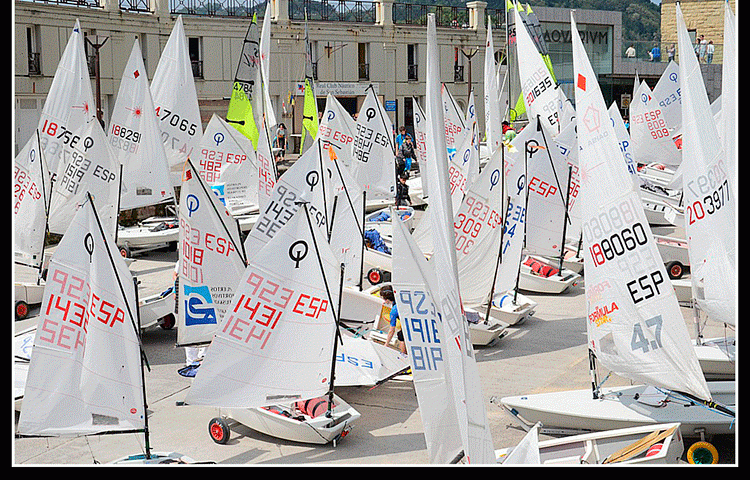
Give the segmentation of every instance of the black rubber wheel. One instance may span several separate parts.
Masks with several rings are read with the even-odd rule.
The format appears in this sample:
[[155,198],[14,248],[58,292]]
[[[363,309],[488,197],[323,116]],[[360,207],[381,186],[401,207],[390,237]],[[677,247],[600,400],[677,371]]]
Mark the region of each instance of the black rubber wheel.
[[120,253],[123,258],[128,258],[132,255],[131,254],[129,247],[125,246],[120,246],[119,249]]
[[159,325],[162,329],[167,330],[171,330],[175,325],[175,318],[173,314],[169,314],[163,317],[162,317],[160,323],[159,321]]
[[29,308],[28,304],[24,301],[18,300],[15,305],[15,314],[16,320],[22,320],[27,317],[29,312]]
[[367,278],[369,282],[373,285],[377,285],[383,281],[383,277],[382,272],[380,269],[376,268],[372,268],[368,271],[367,276]]
[[228,425],[225,420],[219,417],[214,417],[216,418],[211,419],[208,425],[209,434],[213,441],[218,444],[226,444],[230,437],[230,430]]
[[666,265],[667,272],[670,279],[679,279],[683,276],[684,272],[684,268],[682,264],[678,262],[674,261]]

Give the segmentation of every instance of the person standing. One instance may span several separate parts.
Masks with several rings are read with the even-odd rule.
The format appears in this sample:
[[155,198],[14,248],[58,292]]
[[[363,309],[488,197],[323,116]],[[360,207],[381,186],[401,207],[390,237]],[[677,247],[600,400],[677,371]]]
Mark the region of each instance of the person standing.
[[625,54],[627,58],[635,58],[636,56],[636,52],[633,44],[632,44],[626,49]]
[[408,180],[409,176],[408,172],[402,172],[398,177],[398,181],[396,185],[396,193],[395,202],[396,206],[411,206],[411,201],[409,193],[409,187],[406,181]]
[[715,47],[714,46],[713,41],[708,41],[706,48],[706,63],[711,65],[714,54]]
[[411,170],[411,166],[413,161],[416,157],[413,143],[411,136],[407,134],[400,146],[399,152],[404,160],[405,164],[405,171],[407,172]]

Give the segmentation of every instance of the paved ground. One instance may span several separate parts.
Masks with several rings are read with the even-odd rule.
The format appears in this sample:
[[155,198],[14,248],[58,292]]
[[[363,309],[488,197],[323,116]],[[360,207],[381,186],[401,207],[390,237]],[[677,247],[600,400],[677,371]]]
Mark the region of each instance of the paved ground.
[[[143,341],[152,370],[146,374],[151,446],[156,451],[177,451],[200,461],[211,461],[221,465],[242,464],[267,465],[329,464],[384,465],[418,465],[428,463],[420,413],[411,381],[390,381],[376,388],[362,387],[337,388],[337,393],[361,413],[361,417],[350,434],[336,446],[312,446],[277,440],[240,425],[232,425],[232,437],[227,445],[217,445],[209,438],[207,427],[209,420],[218,414],[215,408],[177,405],[185,398],[191,380],[176,374],[184,362],[183,349],[174,347],[177,332],[156,327],[144,333]],[[549,391],[591,388],[586,350],[585,301],[583,280],[579,285],[560,295],[527,295],[539,303],[534,316],[522,324],[509,328],[506,336],[476,352],[485,403],[496,448],[515,446],[525,434],[516,421],[489,400],[506,396]],[[30,465],[106,463],[125,455],[140,452],[143,447],[143,435],[128,434],[81,438],[14,439],[14,464]],[[160,292],[170,285],[176,252],[153,252],[135,260],[129,268],[141,280],[141,296]],[[734,463],[734,438],[723,440],[720,447],[721,463]],[[706,337],[724,335],[722,327],[708,323]],[[691,336],[694,332],[691,310],[682,308]],[[15,331],[36,323],[35,318],[15,322]],[[606,385],[627,384],[622,378],[611,378]],[[17,280],[29,273],[17,266]]]

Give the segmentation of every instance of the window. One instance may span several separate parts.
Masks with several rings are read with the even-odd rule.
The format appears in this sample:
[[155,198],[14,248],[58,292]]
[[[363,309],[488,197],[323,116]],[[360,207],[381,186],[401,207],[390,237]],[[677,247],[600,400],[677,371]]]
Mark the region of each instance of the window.
[[202,54],[202,37],[188,37],[188,51],[191,63],[193,78],[204,78]]
[[418,81],[418,65],[417,61],[418,57],[417,52],[417,44],[407,44],[407,58],[408,80],[413,81]]
[[464,76],[463,55],[458,47],[454,47],[454,82],[464,82]]
[[28,56],[28,75],[41,75],[41,52],[40,50],[41,46],[39,26],[35,25],[27,26],[26,37]]
[[370,80],[369,71],[369,51],[367,43],[358,43],[358,61],[359,71],[358,76],[359,80]]

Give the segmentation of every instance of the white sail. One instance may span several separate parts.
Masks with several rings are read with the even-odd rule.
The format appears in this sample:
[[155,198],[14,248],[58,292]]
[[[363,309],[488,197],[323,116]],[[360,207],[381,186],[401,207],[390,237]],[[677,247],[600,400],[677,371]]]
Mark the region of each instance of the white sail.
[[[663,114],[662,108],[654,99],[653,93],[646,83],[642,82],[630,104],[630,135],[634,150],[635,162],[646,164],[654,162],[663,163],[669,165],[679,165],[681,156],[675,132],[670,129]],[[580,112],[580,108],[577,104],[577,111]]]
[[737,282],[736,217],[736,196],[729,177],[731,159],[727,158],[715,123],[704,115],[710,108],[699,63],[695,57],[686,53],[692,49],[679,4],[677,10],[678,48],[681,53],[680,74],[682,80],[682,104],[683,152],[682,177],[685,206],[685,230],[688,246],[694,297],[703,311],[714,320],[736,325]]
[[305,208],[300,207],[287,223],[251,259],[240,281],[231,304],[222,320],[186,398],[187,403],[195,405],[211,405],[223,407],[260,407],[279,401],[305,399],[325,394],[329,390],[335,330],[334,310],[338,308],[338,282],[340,267],[321,230],[314,226],[312,218],[308,219]]
[[674,61],[670,61],[651,93],[654,101],[660,108],[660,115],[664,120],[668,130],[672,135],[672,137],[676,136],[682,123],[681,112],[681,83],[678,64]]
[[356,132],[352,145],[352,169],[354,178],[367,193],[367,201],[379,199],[393,199],[395,194],[395,170],[394,166],[395,148],[389,117],[371,87],[367,89],[367,95],[358,115],[356,123]]
[[552,138],[560,132],[560,117],[558,96],[556,83],[546,64],[542,58],[520,16],[518,9],[514,8],[513,13],[516,27],[516,53],[518,57],[518,68],[522,93],[528,119],[530,120],[538,116],[542,127]]
[[480,165],[479,152],[480,144],[479,129],[476,110],[474,91],[472,90],[469,97],[469,102],[466,113],[466,125],[471,131],[471,154],[469,162],[469,182],[470,184],[476,180],[480,172]]
[[514,290],[516,286],[524,246],[527,217],[527,197],[526,166],[523,155],[526,143],[537,131],[533,128],[526,127],[516,136],[505,154],[505,174],[507,189],[508,204],[504,218],[504,230],[502,250],[502,262],[499,267],[496,276],[496,291],[500,292]]
[[168,39],[154,73],[150,88],[162,139],[170,168],[172,184],[179,185],[184,163],[187,158],[195,158],[203,135],[201,117],[193,75],[193,68],[189,53],[181,15],[179,15]]
[[309,203],[310,214],[314,223],[326,232],[329,228],[329,214],[331,179],[332,174],[321,173],[322,157],[320,142],[315,141],[312,148],[308,148],[277,181],[274,186],[266,207],[260,211],[260,215],[244,242],[245,250],[250,257],[260,250],[289,220],[299,208],[298,202],[304,201]]
[[179,209],[180,241],[178,311],[177,345],[186,345],[210,342],[219,322],[230,303],[245,268],[244,258],[238,225],[225,206],[202,179],[197,169],[189,159],[185,166]]
[[413,381],[421,416],[429,463],[433,464],[450,463],[464,447],[448,361],[451,340],[445,333],[445,328],[436,306],[441,305],[435,293],[436,274],[432,265],[427,263],[421,251],[400,222],[395,222],[393,229],[393,279],[396,303],[412,370]]
[[[259,169],[255,151],[250,140],[214,113],[200,142],[198,153],[192,157],[196,169],[205,182],[212,187],[231,214],[257,209],[259,204],[259,192],[263,190],[261,186]],[[266,175],[263,184],[270,180]]]
[[738,136],[737,105],[738,97],[738,51],[736,23],[736,19],[729,5],[727,1],[724,6],[724,46],[722,64],[722,93],[721,97],[729,100],[720,103],[721,107],[721,114],[719,127],[719,134],[723,140],[725,154],[728,160],[729,177],[734,192],[738,192],[737,185],[737,164],[738,158],[736,149]]
[[457,153],[457,150],[462,142],[467,132],[467,128],[465,122],[465,117],[460,110],[454,98],[447,88],[445,84],[441,82],[441,94],[443,109],[443,113],[445,128],[445,141],[449,160],[453,159]]
[[503,223],[505,181],[502,172],[502,152],[498,149],[492,155],[477,180],[473,183],[456,212],[453,223],[455,238],[455,247],[461,296],[464,306],[475,306],[486,302],[489,296],[495,274],[495,269],[500,251],[500,233]]
[[327,145],[331,145],[341,165],[348,169],[352,169],[352,145],[356,131],[356,127],[355,122],[352,117],[343,107],[337,99],[332,95],[328,93],[325,109],[319,125],[317,136],[322,142],[323,148],[327,150]]
[[[260,210],[264,210],[270,201],[271,194],[276,183],[278,174],[273,156],[272,147],[268,135],[259,136],[257,149],[255,152],[255,158],[257,165],[257,203]],[[262,120],[265,129],[266,127],[265,120]]]
[[[446,349],[444,359],[447,363],[449,380],[445,385],[452,390],[453,406],[456,410],[456,416],[464,453],[469,463],[494,463],[495,459],[484,403],[481,398],[481,388],[466,320],[459,291],[454,232],[451,224],[453,217],[447,174],[448,166],[448,152],[445,144],[443,110],[444,106],[440,100],[439,79],[439,67],[434,14],[429,14],[427,29],[427,52],[428,78],[426,87],[427,147],[431,162],[427,172],[432,188],[430,206],[430,217],[435,254],[431,258],[432,267],[438,275],[432,293],[440,315]],[[398,275],[403,270],[394,268],[394,285],[400,282]],[[414,354],[410,354],[413,372],[419,368],[414,359]],[[396,285],[397,301],[403,300],[402,293]],[[456,433],[447,431],[443,435]],[[402,263],[396,259],[395,265]],[[398,310],[401,314],[401,302]]]
[[265,117],[265,124],[268,131],[278,124],[270,97],[270,66],[271,20],[272,2],[267,2],[261,32],[259,45],[260,51],[260,70],[263,88],[263,109]]
[[633,189],[595,74],[589,62],[571,13],[577,129],[579,137],[579,158],[582,182],[580,195],[585,264],[588,344],[599,362],[617,374],[632,380],[692,394],[709,401],[710,394],[691,343],[684,320],[637,194]]
[[335,205],[331,205],[332,214],[329,243],[333,251],[341,263],[345,264],[344,285],[349,286],[361,285],[362,273],[362,245],[364,206],[364,200],[361,187],[357,184],[347,168],[339,162],[337,154],[331,143],[322,154],[323,170],[330,174],[331,187],[331,196]]
[[492,24],[491,17],[488,15],[487,24],[487,33],[485,45],[484,68],[484,96],[485,130],[486,142],[490,150],[490,154],[497,150],[502,140],[502,131],[501,126],[503,113],[500,101],[500,86],[497,82],[494,41],[492,35]]
[[[570,219],[566,228],[565,224],[566,201],[573,208],[578,196],[578,189],[574,187],[570,196],[568,196],[568,182],[569,166],[554,143],[544,136],[549,135],[543,129],[541,121],[535,116],[513,141],[514,150],[506,155],[506,161],[511,164],[520,164],[526,170],[525,186],[528,190],[526,229],[526,247],[528,251],[542,255],[559,257],[563,246],[563,230],[571,227]],[[508,186],[512,185],[509,179]]]
[[35,132],[24,147],[15,158],[13,190],[14,256],[15,262],[35,267],[41,266],[45,239],[48,206],[50,194],[51,179],[47,168],[47,164],[43,158],[39,133]]
[[113,150],[123,167],[120,210],[127,210],[173,200],[175,196],[169,176],[169,166],[156,115],[138,39],[136,38],[123,74],[108,130],[108,138]]
[[618,144],[622,153],[625,164],[633,182],[633,188],[637,191],[641,182],[638,176],[637,165],[634,160],[633,155],[633,149],[629,133],[625,125],[616,102],[613,102],[608,111],[614,129]]
[[90,200],[79,209],[70,227],[59,244],[50,262],[18,426],[18,433],[27,435],[72,436],[144,428],[145,404],[137,329],[135,288],[132,277],[112,238],[101,229]]
[[425,114],[418,102],[416,98],[413,98],[413,110],[414,138],[415,151],[420,169],[420,175],[422,186],[422,197],[426,200],[429,196],[429,179],[422,172],[426,171],[427,165],[429,161],[426,149],[426,126],[427,122]]
[[73,30],[59,62],[45,102],[38,126],[43,154],[49,170],[53,175],[56,171],[62,152],[62,146],[71,143],[74,133],[84,124],[96,119],[95,104],[91,87],[91,77],[89,73],[87,59],[84,48],[84,35],[77,19]]
[[66,232],[78,208],[86,202],[87,191],[93,196],[99,218],[104,229],[114,238],[116,234],[120,191],[120,165],[111,148],[105,133],[98,122],[91,122],[83,125],[76,135],[80,140],[71,145],[62,146],[63,151],[50,200],[48,227],[50,232],[62,235]]
[[401,371],[409,365],[407,358],[397,350],[372,340],[359,336],[353,336],[343,331],[343,342],[339,344],[337,348],[335,372],[335,386],[371,386]]

